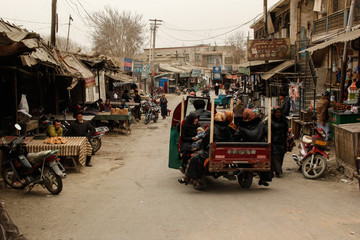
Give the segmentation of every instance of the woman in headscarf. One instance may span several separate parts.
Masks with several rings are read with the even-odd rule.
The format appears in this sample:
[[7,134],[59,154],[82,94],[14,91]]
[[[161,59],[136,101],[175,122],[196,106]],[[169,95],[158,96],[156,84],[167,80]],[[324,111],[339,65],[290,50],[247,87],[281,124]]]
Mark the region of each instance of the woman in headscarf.
[[[209,150],[210,128],[206,132],[202,142],[202,151],[196,154],[192,157],[188,163],[185,173],[185,178],[177,179],[181,183],[192,183],[195,189],[200,190],[202,189],[203,185],[201,178],[204,172],[204,162],[209,156]],[[232,122],[233,118],[233,112],[217,112],[214,118],[214,142],[227,142],[232,141],[233,136],[236,131],[235,127]]]
[[[239,123],[238,129],[234,137],[236,141],[243,142],[265,142],[266,140],[267,130],[266,126],[262,120],[256,114],[253,110],[246,108],[243,113],[243,121]],[[269,186],[269,182],[273,176],[271,172],[259,172],[260,179],[258,184],[260,185]]]
[[233,110],[234,114],[234,122],[236,126],[240,124],[239,123],[243,120],[243,113],[245,108],[244,107],[241,99],[239,99],[236,103],[236,105],[235,105]]
[[160,99],[161,114],[164,120],[166,118],[167,112],[167,105],[168,101],[167,98],[166,98],[164,93],[163,93]]
[[185,171],[188,159],[190,158],[190,154],[192,153],[192,149],[191,144],[196,141],[197,129],[200,125],[198,123],[199,118],[198,117],[195,113],[190,113],[185,119],[184,123],[181,127],[181,142],[180,153],[182,164],[182,171]]
[[275,172],[275,176],[279,177],[283,173],[282,168],[284,157],[287,150],[287,136],[288,128],[287,119],[283,115],[280,107],[276,105],[273,109],[271,118],[272,118],[271,130],[272,134],[271,139],[271,168],[272,172]]

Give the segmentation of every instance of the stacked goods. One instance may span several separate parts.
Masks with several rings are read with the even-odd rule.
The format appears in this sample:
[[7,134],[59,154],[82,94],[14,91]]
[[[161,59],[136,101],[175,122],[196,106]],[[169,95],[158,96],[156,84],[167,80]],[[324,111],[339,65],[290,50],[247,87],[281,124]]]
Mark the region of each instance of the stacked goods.
[[65,138],[61,137],[52,137],[50,138],[49,138],[45,140],[44,139],[44,143],[49,144],[66,144],[67,142],[67,140]]
[[114,115],[128,115],[128,108],[121,109],[117,108],[111,108],[111,114]]
[[336,110],[344,111],[347,110],[351,110],[352,106],[351,105],[347,105],[344,103],[340,103],[342,104],[337,105],[335,109]]

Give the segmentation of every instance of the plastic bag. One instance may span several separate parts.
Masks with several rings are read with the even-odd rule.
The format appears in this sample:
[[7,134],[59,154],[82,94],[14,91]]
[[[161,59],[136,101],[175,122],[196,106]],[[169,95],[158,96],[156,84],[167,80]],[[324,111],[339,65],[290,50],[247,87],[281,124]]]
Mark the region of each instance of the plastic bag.
[[26,94],[22,94],[21,99],[19,105],[19,110],[23,110],[27,113],[29,113],[29,106],[26,98]]

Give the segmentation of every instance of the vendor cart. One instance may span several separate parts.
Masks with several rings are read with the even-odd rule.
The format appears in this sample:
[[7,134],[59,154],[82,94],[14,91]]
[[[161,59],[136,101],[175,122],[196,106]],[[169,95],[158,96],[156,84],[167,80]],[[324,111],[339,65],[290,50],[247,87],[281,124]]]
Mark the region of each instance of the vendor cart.
[[111,114],[110,112],[106,112],[104,113],[100,113],[95,116],[93,120],[96,121],[103,121],[101,120],[113,121],[113,125],[115,126],[111,126],[113,131],[123,131],[128,135],[132,134],[131,133],[130,124],[131,126],[131,113],[130,113],[126,115],[119,115]]
[[226,108],[230,106],[230,102],[232,98],[232,95],[219,95],[218,98],[215,99],[215,104],[216,108],[218,106],[223,106],[221,107]]

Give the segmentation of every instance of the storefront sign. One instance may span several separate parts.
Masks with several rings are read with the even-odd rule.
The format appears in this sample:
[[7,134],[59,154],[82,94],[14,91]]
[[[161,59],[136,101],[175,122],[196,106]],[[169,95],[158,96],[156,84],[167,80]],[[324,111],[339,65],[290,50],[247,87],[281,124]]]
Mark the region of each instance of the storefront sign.
[[148,64],[144,64],[142,68],[143,68],[141,75],[142,79],[146,79],[149,78],[150,65]]
[[238,70],[239,73],[246,75],[250,75],[250,69],[248,68],[243,67],[239,67]]
[[273,60],[278,60],[289,59],[290,57],[290,42],[289,38],[278,38],[280,39],[265,40],[267,39],[261,40],[249,40],[248,43],[248,61]]
[[132,59],[128,58],[124,58],[124,71],[126,71],[131,72],[132,70]]
[[181,72],[179,75],[179,77],[184,78],[190,77],[191,73],[190,75],[190,72]]
[[213,67],[213,80],[221,80],[221,67]]
[[143,70],[143,65],[142,61],[138,61],[136,60],[134,61],[133,74],[135,76],[140,76]]
[[200,77],[201,75],[202,70],[200,69],[192,69],[191,77]]

